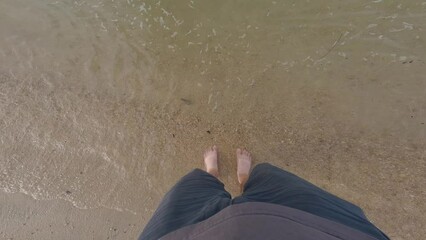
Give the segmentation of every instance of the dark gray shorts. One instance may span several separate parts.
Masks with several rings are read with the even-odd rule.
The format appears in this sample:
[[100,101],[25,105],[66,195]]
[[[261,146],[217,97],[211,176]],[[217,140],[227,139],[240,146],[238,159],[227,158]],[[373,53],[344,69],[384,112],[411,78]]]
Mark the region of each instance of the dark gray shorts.
[[196,169],[184,176],[165,196],[151,219],[146,226],[139,238],[141,240],[147,240],[156,239],[182,227],[200,222],[212,216],[232,204],[237,204],[247,202],[263,202],[281,205],[301,210],[351,227],[371,235],[380,240],[390,239],[370,222],[359,207],[327,192],[297,176],[267,163],[263,163],[256,166],[251,173],[242,195],[232,199],[230,194],[224,189],[224,185],[215,177],[200,169]]

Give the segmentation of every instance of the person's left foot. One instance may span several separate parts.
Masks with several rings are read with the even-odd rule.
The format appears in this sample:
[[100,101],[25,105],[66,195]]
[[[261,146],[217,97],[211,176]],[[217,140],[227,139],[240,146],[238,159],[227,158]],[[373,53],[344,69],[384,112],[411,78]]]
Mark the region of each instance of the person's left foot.
[[204,154],[204,160],[206,171],[210,174],[216,177],[218,177],[219,173],[218,168],[218,155],[217,148],[214,144],[214,146],[207,149]]

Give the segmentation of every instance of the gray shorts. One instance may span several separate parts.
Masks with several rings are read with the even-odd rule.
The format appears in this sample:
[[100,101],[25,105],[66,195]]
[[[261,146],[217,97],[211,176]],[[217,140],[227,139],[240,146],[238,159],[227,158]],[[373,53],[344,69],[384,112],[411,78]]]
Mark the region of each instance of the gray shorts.
[[139,238],[141,240],[157,239],[175,230],[207,219],[230,205],[248,202],[263,202],[281,205],[301,210],[351,227],[371,235],[380,240],[390,239],[369,221],[363,212],[359,207],[328,192],[293,174],[267,163],[257,164],[251,173],[242,195],[232,199],[230,194],[224,189],[224,185],[215,177],[200,169],[195,169],[182,178],[165,196],[151,219],[146,226]]

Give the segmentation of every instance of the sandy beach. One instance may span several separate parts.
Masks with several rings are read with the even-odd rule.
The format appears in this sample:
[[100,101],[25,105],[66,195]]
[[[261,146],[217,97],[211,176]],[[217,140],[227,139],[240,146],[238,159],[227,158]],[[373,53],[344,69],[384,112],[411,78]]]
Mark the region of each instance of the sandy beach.
[[234,197],[238,195],[235,149],[244,146],[252,152],[254,163],[268,162],[292,172],[333,193],[362,207],[369,218],[393,240],[421,240],[425,236],[426,162],[426,49],[425,3],[421,1],[398,2],[378,1],[204,1],[93,1],[4,0],[0,2],[0,239],[136,239],[164,195],[178,179],[194,168],[203,168],[203,150],[216,143],[219,147],[221,179]]

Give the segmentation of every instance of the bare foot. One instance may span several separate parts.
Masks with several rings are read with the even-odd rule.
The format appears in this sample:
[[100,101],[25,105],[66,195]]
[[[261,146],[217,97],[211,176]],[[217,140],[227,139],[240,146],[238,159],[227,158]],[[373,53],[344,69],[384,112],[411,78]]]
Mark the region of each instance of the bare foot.
[[236,152],[237,156],[237,172],[238,180],[240,184],[240,190],[243,191],[243,188],[248,179],[251,166],[251,156],[249,152],[245,149],[242,149],[238,148]]
[[204,160],[206,171],[212,175],[216,177],[218,177],[219,173],[218,168],[218,155],[217,148],[214,144],[214,146],[207,149],[204,154]]

